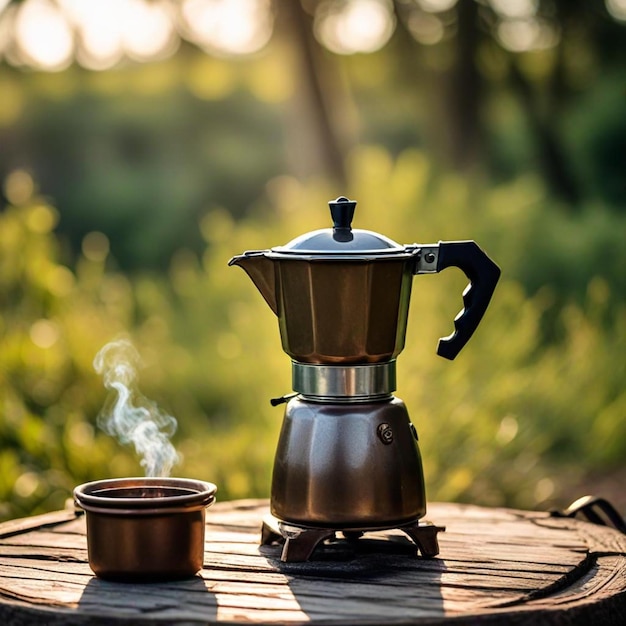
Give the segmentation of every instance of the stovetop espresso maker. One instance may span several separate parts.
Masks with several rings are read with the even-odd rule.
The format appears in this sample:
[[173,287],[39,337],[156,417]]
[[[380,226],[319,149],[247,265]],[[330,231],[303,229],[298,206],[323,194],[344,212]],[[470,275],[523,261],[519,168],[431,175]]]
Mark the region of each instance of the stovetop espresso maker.
[[454,334],[439,340],[438,355],[453,360],[475,331],[486,310],[500,275],[499,267],[472,241],[453,241],[430,244],[401,245],[380,234],[350,227],[357,202],[341,197],[329,203],[334,227],[307,233],[282,246],[266,250],[248,251],[231,259],[229,264],[243,267],[278,319],[283,350],[292,358],[292,386],[295,393],[284,399],[287,403],[274,464],[271,491],[271,512],[277,524],[264,524],[263,543],[284,539],[283,561],[307,561],[319,543],[340,532],[350,540],[369,530],[402,529],[415,543],[424,557],[438,554],[437,532],[443,529],[421,520],[427,511],[423,473],[416,432],[403,401],[392,395],[396,388],[396,358],[404,346],[413,274],[433,274],[453,265],[461,269],[471,281],[463,294],[465,308],[456,316]]

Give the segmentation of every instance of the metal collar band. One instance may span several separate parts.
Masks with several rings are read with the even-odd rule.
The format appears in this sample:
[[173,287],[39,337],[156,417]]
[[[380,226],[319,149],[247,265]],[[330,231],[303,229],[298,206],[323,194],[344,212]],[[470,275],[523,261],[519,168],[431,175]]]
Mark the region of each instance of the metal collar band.
[[292,361],[292,382],[293,390],[308,397],[323,401],[365,401],[378,398],[388,397],[396,388],[396,374],[395,359],[388,362],[358,365],[343,365],[309,364]]

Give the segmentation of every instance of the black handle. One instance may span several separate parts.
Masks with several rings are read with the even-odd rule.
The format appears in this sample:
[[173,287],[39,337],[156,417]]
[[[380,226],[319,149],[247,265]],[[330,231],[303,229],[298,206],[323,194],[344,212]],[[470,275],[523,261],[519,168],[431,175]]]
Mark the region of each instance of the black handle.
[[445,358],[453,360],[471,337],[478,326],[488,306],[501,273],[500,269],[482,250],[475,242],[471,241],[462,241],[440,242],[438,246],[437,272],[452,266],[460,268],[471,281],[463,292],[464,309],[454,319],[455,332],[449,336],[439,340],[437,354]]

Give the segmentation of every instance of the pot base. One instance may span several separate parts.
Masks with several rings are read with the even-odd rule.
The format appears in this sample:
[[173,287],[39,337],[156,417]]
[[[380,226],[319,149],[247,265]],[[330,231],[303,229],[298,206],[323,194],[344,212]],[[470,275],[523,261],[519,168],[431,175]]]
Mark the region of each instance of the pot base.
[[261,545],[283,544],[281,556],[281,562],[303,562],[309,560],[318,546],[325,541],[334,539],[337,532],[341,532],[347,541],[355,541],[368,531],[390,530],[396,528],[404,532],[414,543],[423,557],[432,558],[439,553],[437,533],[445,531],[445,527],[437,526],[430,522],[418,520],[399,526],[380,528],[330,528],[301,526],[286,523],[271,516],[267,516],[263,521],[261,539]]

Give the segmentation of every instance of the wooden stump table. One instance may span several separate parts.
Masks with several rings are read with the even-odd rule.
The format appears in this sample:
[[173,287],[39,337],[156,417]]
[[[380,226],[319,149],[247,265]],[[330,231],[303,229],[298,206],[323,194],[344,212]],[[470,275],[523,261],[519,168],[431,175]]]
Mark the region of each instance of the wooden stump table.
[[221,502],[208,509],[204,568],[193,578],[176,582],[141,584],[114,583],[96,578],[88,567],[84,517],[68,510],[0,524],[0,616],[2,624],[186,624],[237,624],[384,625],[471,624],[626,624],[626,537],[615,530],[572,519],[552,518],[549,514],[438,503],[430,504],[428,518],[448,529],[439,535],[440,555],[433,559],[419,558],[406,537],[394,531],[370,533],[355,542],[338,541],[322,547],[308,563],[281,563],[279,546],[259,546],[261,523],[268,510],[267,501]]

